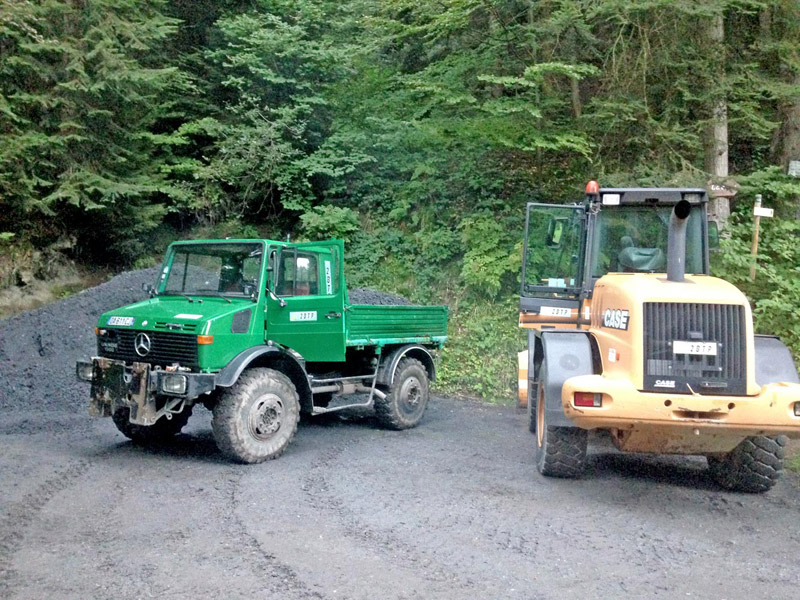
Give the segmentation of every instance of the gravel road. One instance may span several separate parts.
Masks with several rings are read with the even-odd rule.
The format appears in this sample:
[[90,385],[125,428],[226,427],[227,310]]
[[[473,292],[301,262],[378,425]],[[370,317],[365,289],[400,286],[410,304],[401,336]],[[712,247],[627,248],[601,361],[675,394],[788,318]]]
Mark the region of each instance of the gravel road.
[[128,443],[109,421],[87,417],[87,386],[73,381],[74,360],[92,353],[94,320],[101,310],[141,298],[140,281],[154,279],[153,270],[127,274],[56,304],[0,322],[0,598],[273,598],[277,599],[586,598],[797,598],[800,593],[800,480],[789,474],[767,495],[722,492],[706,477],[704,460],[617,454],[601,437],[592,441],[589,473],[580,481],[542,479],[533,467],[533,436],[527,432],[524,414],[514,408],[436,397],[420,427],[402,432],[379,430],[369,413],[304,422],[283,458],[251,467],[228,463],[217,451],[210,430],[210,414],[198,406],[184,433],[168,446],[146,449]]

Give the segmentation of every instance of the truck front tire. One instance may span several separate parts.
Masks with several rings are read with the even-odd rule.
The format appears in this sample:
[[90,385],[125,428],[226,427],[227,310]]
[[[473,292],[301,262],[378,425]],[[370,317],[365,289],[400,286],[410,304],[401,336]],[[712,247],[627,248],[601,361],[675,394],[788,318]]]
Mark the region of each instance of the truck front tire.
[[779,478],[782,470],[787,440],[785,436],[770,437],[764,436],[756,436],[746,438],[730,452],[721,456],[708,455],[707,459],[711,476],[719,484],[728,490],[754,493],[759,493],[767,491],[773,487]]
[[399,363],[395,372],[395,377],[384,398],[375,398],[375,408],[377,416],[383,426],[391,429],[400,430],[415,427],[423,417],[429,401],[429,383],[427,370],[420,361],[406,356]]
[[192,413],[192,406],[187,406],[179,413],[173,414],[171,419],[162,416],[154,425],[148,426],[134,424],[130,422],[130,409],[125,407],[117,409],[112,416],[112,420],[119,431],[126,437],[139,444],[153,444],[166,441],[177,435],[186,424]]
[[275,370],[266,368],[253,368],[242,373],[236,384],[222,392],[213,411],[212,428],[217,446],[227,456],[243,463],[257,463],[276,458],[282,454],[296,433],[300,414],[300,404],[296,389],[287,376]]

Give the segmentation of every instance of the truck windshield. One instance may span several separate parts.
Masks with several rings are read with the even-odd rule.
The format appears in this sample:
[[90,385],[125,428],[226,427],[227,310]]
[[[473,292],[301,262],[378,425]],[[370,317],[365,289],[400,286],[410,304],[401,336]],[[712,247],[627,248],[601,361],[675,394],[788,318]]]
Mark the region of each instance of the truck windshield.
[[[625,205],[620,207],[604,206],[597,216],[591,252],[591,276],[597,278],[609,272],[666,272],[668,228],[673,206],[637,206]],[[705,251],[702,224],[702,205],[692,207],[687,223],[686,236],[686,254],[685,269],[688,274],[704,274],[704,259]]]
[[259,243],[200,243],[175,246],[168,267],[164,284],[160,293],[164,295],[217,295],[247,297],[259,290],[263,245]]

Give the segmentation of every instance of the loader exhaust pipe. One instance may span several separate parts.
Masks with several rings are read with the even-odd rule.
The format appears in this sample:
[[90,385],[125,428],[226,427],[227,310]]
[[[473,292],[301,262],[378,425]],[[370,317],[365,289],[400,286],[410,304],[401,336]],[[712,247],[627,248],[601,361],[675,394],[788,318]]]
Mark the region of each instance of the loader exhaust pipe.
[[677,282],[683,282],[685,274],[686,246],[686,228],[687,222],[691,209],[691,204],[685,200],[681,200],[674,207],[670,220],[668,234],[667,261],[667,280]]

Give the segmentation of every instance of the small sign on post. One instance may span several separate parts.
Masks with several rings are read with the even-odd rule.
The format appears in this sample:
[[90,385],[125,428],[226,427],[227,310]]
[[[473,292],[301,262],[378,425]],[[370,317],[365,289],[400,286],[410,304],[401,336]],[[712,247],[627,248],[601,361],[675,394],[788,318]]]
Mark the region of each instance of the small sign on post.
[[755,206],[753,214],[757,217],[763,217],[770,218],[774,216],[774,209],[770,208],[760,207],[762,206]]
[[750,280],[754,282],[756,273],[756,265],[758,249],[760,222],[761,217],[770,218],[774,216],[774,209],[770,208],[762,207],[762,195],[757,193],[753,212],[754,216],[754,231],[752,247],[752,261],[750,273]]

